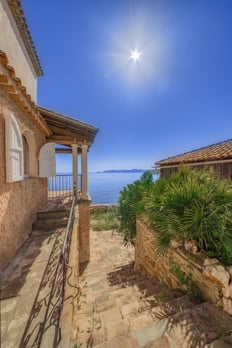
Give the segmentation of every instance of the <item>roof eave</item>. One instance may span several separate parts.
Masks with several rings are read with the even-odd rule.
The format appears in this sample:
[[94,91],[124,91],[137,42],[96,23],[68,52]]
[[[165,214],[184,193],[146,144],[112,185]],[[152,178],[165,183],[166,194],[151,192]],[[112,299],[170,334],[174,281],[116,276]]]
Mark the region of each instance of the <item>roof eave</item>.
[[24,13],[20,0],[7,0],[8,5],[13,16],[18,29],[28,54],[31,61],[36,74],[39,77],[43,76],[43,72],[39,59],[35,46],[28,27]]
[[154,164],[160,168],[168,168],[182,166],[190,166],[207,165],[215,164],[228,163],[232,163],[232,158],[227,158],[223,159],[213,159],[205,161],[191,161],[171,163],[157,162]]
[[80,144],[84,143],[88,143],[89,147],[93,144],[96,135],[99,129],[91,125],[69,117],[45,108],[43,107],[37,107],[43,117],[50,128],[52,132],[51,136],[46,139],[49,141],[53,141],[60,144],[65,145],[69,145],[76,142],[76,143]]

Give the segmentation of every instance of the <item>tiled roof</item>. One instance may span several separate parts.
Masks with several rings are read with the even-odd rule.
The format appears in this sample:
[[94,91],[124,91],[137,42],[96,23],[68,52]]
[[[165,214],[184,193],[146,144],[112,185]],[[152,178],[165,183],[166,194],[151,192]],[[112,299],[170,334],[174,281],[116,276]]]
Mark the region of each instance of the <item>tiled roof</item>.
[[34,124],[36,124],[39,129],[47,136],[51,135],[52,131],[51,130],[42,116],[36,104],[32,101],[31,97],[27,92],[26,88],[22,84],[21,79],[17,77],[14,69],[9,63],[6,53],[0,50],[0,86],[4,88],[8,94],[15,102],[25,114],[27,114]]
[[96,135],[99,129],[91,125],[69,117],[51,110],[41,107],[37,107],[49,127],[53,133],[47,139],[47,140],[63,145],[67,146],[72,144],[76,142],[78,144],[86,144],[86,143],[90,146],[93,142]]
[[8,5],[13,16],[23,41],[28,54],[30,58],[34,68],[37,75],[38,76],[42,76],[43,74],[42,68],[35,48],[26,20],[24,14],[21,4],[20,0],[7,0]]
[[47,109],[37,106],[33,101],[25,88],[22,84],[21,79],[17,77],[14,68],[9,63],[6,53],[0,50],[0,87],[3,87],[7,93],[21,109],[31,120],[47,137],[51,141],[59,143],[60,138],[61,138],[71,144],[75,139],[80,142],[87,142],[89,146],[92,144],[97,133],[98,129],[91,125],[71,118]]
[[232,139],[224,141],[194,150],[178,155],[161,160],[155,164],[161,166],[166,166],[178,164],[186,164],[202,162],[218,161],[227,160],[232,160]]

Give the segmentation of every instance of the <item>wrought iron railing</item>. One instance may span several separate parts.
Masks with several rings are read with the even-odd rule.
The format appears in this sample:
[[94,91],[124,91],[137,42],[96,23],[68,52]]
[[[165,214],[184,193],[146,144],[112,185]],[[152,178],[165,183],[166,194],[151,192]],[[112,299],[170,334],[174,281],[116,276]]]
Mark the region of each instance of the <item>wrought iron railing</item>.
[[[75,197],[74,195],[67,225],[64,235],[60,230],[50,236],[51,241],[47,240],[49,244],[53,239],[53,247],[38,290],[19,346],[21,348],[38,348],[44,346],[49,336],[49,347],[53,348],[57,348],[61,340],[61,318],[65,297],[65,288],[68,285],[75,289],[75,293],[72,298],[78,297],[79,289],[76,284],[70,284],[70,278],[74,271],[73,267],[69,267],[69,258],[73,225],[74,219]],[[67,273],[68,269],[70,270],[68,277]]]
[[[62,275],[62,278],[61,299],[59,307],[58,320],[58,325],[55,337],[54,338],[54,342],[53,347],[57,347],[61,339],[61,318],[65,297],[65,292],[66,284],[76,289],[76,296],[78,295],[79,289],[76,285],[77,284],[71,284],[70,285],[69,280],[73,272],[73,267],[69,267],[69,261],[71,242],[73,226],[74,218],[75,214],[74,211],[76,199],[74,195],[67,225],[66,232],[64,238],[63,244],[60,255],[59,263]],[[61,285],[60,284],[59,276],[56,281],[56,286],[57,286]],[[67,272],[69,268],[70,269],[70,273],[68,278],[67,276]]]
[[[73,194],[73,190],[75,189],[73,185],[73,175],[69,174],[57,174],[56,176],[48,178],[48,197],[51,198],[61,196],[72,196]],[[82,175],[78,175],[78,184],[77,186],[78,190],[82,190]]]

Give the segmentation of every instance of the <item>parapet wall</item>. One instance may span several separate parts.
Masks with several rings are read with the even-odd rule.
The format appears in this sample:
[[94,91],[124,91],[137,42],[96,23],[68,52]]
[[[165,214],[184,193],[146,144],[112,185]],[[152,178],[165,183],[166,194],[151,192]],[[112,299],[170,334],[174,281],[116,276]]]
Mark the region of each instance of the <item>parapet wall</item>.
[[191,273],[192,275],[193,284],[199,289],[203,299],[212,302],[222,308],[232,316],[232,266],[222,266],[218,260],[208,258],[200,252],[199,253],[193,243],[185,243],[185,245],[179,245],[181,244],[174,241],[165,256],[160,256],[157,251],[157,233],[149,224],[146,219],[137,219],[137,228],[135,252],[135,270],[139,272],[144,273],[150,277],[155,277],[164,282],[173,288],[180,287],[178,279],[174,273],[172,265],[175,264],[179,264],[181,269],[186,275]]
[[45,178],[28,178],[25,180],[14,183],[9,183],[4,186],[4,190],[0,190],[0,237],[1,243],[0,264],[0,269],[3,269],[14,255],[22,244],[26,239],[31,231],[32,227],[32,223],[36,220],[36,212],[45,205],[47,198],[47,183]]

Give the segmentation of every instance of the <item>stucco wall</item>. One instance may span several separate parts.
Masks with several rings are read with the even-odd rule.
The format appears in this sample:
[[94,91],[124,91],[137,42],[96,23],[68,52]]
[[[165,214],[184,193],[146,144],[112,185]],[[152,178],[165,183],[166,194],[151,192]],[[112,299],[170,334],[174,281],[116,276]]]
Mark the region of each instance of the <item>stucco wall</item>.
[[182,271],[187,275],[191,273],[192,275],[193,282],[200,291],[203,298],[212,302],[221,307],[232,316],[232,266],[228,267],[221,266],[217,259],[209,259],[197,250],[193,243],[185,243],[185,245],[181,245],[174,241],[165,256],[159,256],[157,252],[157,233],[149,225],[146,219],[138,219],[136,227],[135,267],[136,271],[144,273],[151,277],[156,277],[170,286],[175,288],[182,287],[172,269],[173,263],[180,265]]
[[[0,89],[0,247],[0,270],[4,267],[14,255],[22,243],[24,242],[31,230],[32,223],[36,217],[36,213],[47,201],[47,179],[37,177],[38,169],[37,159],[40,147],[45,143],[45,138],[43,134],[38,131],[36,127],[20,110],[17,106],[13,104],[11,100],[4,91]],[[7,112],[13,112],[22,133],[29,132],[33,146],[31,150],[33,159],[33,177],[29,177],[22,181],[11,183],[6,183],[5,139],[5,116]]]
[[90,208],[91,200],[89,199],[79,199],[78,201],[79,213],[79,262],[82,263],[88,262],[90,259]]
[[27,93],[31,95],[33,101],[36,103],[37,99],[37,82],[35,73],[23,43],[16,24],[7,4],[6,0],[1,0],[0,3],[0,49],[6,53],[8,57],[10,65],[14,67],[16,74],[22,81],[27,90]]

